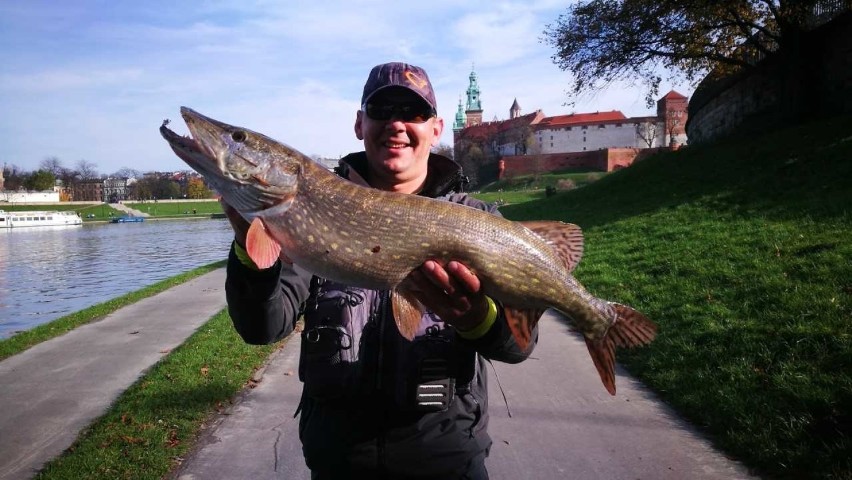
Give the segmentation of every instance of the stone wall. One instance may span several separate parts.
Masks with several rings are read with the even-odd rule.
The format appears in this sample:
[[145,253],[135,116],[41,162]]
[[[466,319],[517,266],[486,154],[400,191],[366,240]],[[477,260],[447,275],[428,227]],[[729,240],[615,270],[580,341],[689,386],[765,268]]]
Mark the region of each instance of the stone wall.
[[[778,55],[768,57],[749,72],[714,81],[706,79],[698,87],[689,103],[689,118],[686,127],[690,145],[706,143],[734,133],[765,131],[785,123],[792,123],[810,117],[823,117],[852,112],[852,36],[848,33],[852,28],[852,12],[846,12],[807,34],[804,40],[804,53],[800,58],[801,70],[808,72],[802,84],[791,89],[780,82],[785,68],[790,68],[789,61]],[[790,94],[800,96],[799,102],[788,102]],[[794,111],[788,110],[791,103],[796,105]]]

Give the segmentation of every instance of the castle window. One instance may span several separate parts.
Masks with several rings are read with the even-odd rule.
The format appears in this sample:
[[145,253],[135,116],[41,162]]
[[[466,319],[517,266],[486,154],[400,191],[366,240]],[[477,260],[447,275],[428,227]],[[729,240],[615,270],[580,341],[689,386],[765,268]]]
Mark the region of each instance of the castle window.
[[568,128],[565,130],[570,131],[572,130],[572,127],[568,126],[570,127],[566,127]]
[[621,123],[617,123],[615,126],[617,127],[615,128],[619,128],[623,126],[622,125]]
[[605,125],[601,124],[602,125],[598,125],[599,130],[600,129],[604,129],[605,127]]
[[586,126],[582,126],[582,130],[586,130],[589,128]]

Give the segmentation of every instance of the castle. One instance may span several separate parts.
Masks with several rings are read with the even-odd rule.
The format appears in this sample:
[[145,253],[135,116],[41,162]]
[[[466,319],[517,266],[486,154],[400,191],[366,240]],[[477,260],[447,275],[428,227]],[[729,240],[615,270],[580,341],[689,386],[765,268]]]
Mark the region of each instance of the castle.
[[657,116],[629,117],[616,110],[606,112],[578,113],[548,117],[539,109],[523,116],[516,98],[511,106],[508,119],[482,122],[483,112],[476,72],[471,70],[465,105],[460,97],[453,127],[455,158],[465,169],[475,187],[497,179],[525,174],[574,168],[608,171],[630,165],[634,160],[662,148],[676,148],[686,143],[687,97],[672,90],[657,101]]

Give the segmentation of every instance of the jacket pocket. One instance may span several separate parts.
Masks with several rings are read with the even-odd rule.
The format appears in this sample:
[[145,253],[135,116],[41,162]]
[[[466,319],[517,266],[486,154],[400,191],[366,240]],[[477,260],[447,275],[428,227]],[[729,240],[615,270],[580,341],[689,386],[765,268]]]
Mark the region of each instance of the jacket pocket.
[[329,282],[323,282],[312,293],[304,312],[305,327],[301,334],[302,341],[299,373],[304,385],[306,395],[321,401],[349,397],[362,388],[360,346],[365,324],[370,319],[371,302],[367,300],[370,292],[359,289],[346,288]]

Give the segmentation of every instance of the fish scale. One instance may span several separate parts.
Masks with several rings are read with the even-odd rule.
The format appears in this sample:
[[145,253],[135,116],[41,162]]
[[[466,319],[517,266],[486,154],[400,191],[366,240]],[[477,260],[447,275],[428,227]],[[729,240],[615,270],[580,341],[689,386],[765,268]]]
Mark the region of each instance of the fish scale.
[[392,291],[393,312],[401,335],[411,340],[424,310],[403,281],[429,259],[444,264],[452,260],[463,263],[478,276],[484,293],[502,305],[505,320],[522,349],[530,346],[533,328],[544,309],[553,308],[584,335],[590,354],[607,390],[614,395],[614,348],[648,344],[656,334],[656,325],[635,310],[594,297],[570,274],[582,254],[582,235],[578,226],[556,222],[514,222],[469,206],[418,196],[375,190],[338,177],[291,147],[256,132],[214,120],[184,107],[181,111],[193,138],[180,137],[162,124],[160,131],[177,155],[205,177],[237,211],[252,223],[247,240],[247,252],[260,268],[270,267],[282,254],[313,274],[352,286]]

